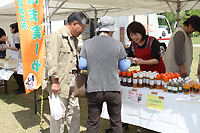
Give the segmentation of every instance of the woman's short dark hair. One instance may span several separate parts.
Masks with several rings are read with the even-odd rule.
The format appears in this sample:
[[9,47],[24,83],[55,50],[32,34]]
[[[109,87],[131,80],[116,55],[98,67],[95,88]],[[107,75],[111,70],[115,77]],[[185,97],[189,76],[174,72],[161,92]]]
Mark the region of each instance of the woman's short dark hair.
[[146,38],[146,31],[144,27],[140,22],[135,21],[131,23],[130,23],[127,28],[127,36],[131,42],[132,40],[130,36],[130,34],[131,32],[135,34],[136,33],[140,33],[142,35],[142,39],[140,40],[145,40]]
[[85,21],[86,23],[87,17],[81,12],[73,12],[68,18],[67,20],[68,24],[72,24],[75,20],[76,21],[80,24],[84,24]]
[[16,33],[20,30],[18,30],[18,26],[17,22],[12,24],[11,23],[10,28],[15,29],[14,32],[15,33]]

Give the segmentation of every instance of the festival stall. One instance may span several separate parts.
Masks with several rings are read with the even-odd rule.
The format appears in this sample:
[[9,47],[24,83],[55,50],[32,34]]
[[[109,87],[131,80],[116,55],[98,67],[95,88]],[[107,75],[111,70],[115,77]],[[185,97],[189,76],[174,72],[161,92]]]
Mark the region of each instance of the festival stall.
[[[157,131],[165,133],[182,133],[191,132],[196,133],[200,132],[200,114],[199,99],[200,95],[184,95],[181,93],[176,94],[165,92],[162,90],[144,88],[135,88],[122,86],[122,121],[126,123],[132,124],[148,128]],[[81,11],[85,13],[89,18],[98,18],[107,15],[114,17],[121,16],[135,15],[140,14],[157,13],[164,12],[177,11],[177,21],[180,21],[179,14],[180,10],[199,9],[200,5],[199,0],[156,0],[99,0],[44,0],[44,15],[45,21],[43,25],[46,29],[46,33],[50,35],[49,26],[49,21],[54,20],[61,20],[66,19],[71,12],[76,11]],[[17,21],[15,5],[15,0],[0,0],[0,26],[7,32],[9,39],[11,36],[8,26],[13,22]],[[106,108],[106,105],[104,105],[102,115],[100,115],[104,118],[109,119]],[[30,0],[30,2],[37,2],[42,0]],[[159,98],[163,98],[160,104]],[[156,104],[151,105],[154,100]]]

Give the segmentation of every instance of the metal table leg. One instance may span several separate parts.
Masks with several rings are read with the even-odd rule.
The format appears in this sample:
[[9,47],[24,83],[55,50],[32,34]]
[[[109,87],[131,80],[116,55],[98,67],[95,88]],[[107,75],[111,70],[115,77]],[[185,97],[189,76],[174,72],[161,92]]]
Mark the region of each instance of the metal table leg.
[[4,81],[5,93],[8,94],[7,91],[7,81],[5,79]]

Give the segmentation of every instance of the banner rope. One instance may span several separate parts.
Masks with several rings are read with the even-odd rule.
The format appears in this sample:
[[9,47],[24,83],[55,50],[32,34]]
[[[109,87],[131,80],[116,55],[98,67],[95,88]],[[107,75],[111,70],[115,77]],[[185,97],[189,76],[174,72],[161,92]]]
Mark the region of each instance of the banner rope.
[[43,130],[43,89],[40,90],[42,90],[42,94],[39,96],[41,100],[41,111],[40,120],[41,118],[40,125],[40,132],[44,131]]

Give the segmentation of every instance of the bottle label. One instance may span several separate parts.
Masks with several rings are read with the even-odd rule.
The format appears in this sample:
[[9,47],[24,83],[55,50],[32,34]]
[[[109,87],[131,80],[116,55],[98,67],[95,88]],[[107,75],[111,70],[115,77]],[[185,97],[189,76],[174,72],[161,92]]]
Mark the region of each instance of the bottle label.
[[180,85],[179,90],[182,91],[182,87]]
[[183,89],[184,92],[189,92],[189,89]]
[[149,84],[149,79],[146,79],[146,84]]
[[172,87],[172,91],[178,91],[178,88],[176,87]]
[[172,87],[171,86],[167,86],[167,90],[172,90]]
[[141,79],[139,79],[139,84],[143,84],[143,80]]
[[122,78],[120,76],[119,79],[120,83],[122,80]]
[[131,83],[131,78],[127,78],[127,82],[130,83]]
[[199,92],[199,89],[194,88],[194,92]]
[[164,82],[163,86],[165,87],[163,88],[167,88],[167,83]]
[[157,85],[161,85],[161,80],[157,80]]
[[123,82],[126,82],[126,77],[123,77]]
[[133,79],[133,84],[137,84],[137,79]]
[[150,80],[150,85],[154,85],[154,80]]
[[146,78],[143,78],[143,84],[147,83],[146,82]]
[[162,81],[162,85],[164,86],[164,81]]

